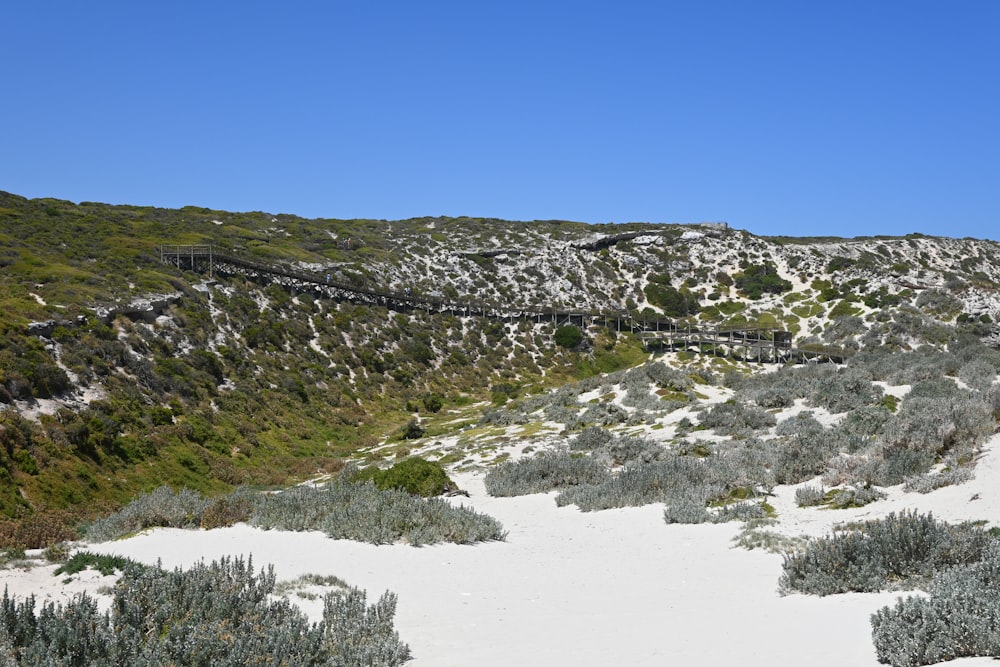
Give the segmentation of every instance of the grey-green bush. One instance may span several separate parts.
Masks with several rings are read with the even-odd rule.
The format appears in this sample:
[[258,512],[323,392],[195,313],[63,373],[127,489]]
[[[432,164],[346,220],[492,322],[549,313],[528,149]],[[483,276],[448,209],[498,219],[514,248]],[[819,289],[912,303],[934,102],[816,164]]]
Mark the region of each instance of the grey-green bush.
[[105,541],[115,539],[147,527],[166,526],[185,528],[215,525],[216,516],[212,509],[232,505],[240,519],[261,528],[298,531],[319,530],[336,539],[349,539],[378,544],[404,541],[415,546],[447,541],[461,544],[504,539],[505,535],[501,524],[491,517],[437,498],[424,499],[397,489],[380,490],[371,482],[355,483],[350,481],[355,469],[347,469],[322,485],[294,487],[274,494],[254,493],[244,488],[238,489],[228,496],[207,501],[195,492],[186,489],[175,493],[165,488],[140,497],[115,514],[94,522],[85,533],[89,541]]
[[982,656],[1000,657],[1000,597],[996,594],[1000,583],[1000,546],[995,541],[984,551],[982,561],[946,570],[937,575],[928,590],[929,597],[908,596],[876,612],[871,619],[873,641],[879,661],[898,667],[911,667],[946,661],[961,657]]
[[202,515],[211,503],[197,492],[186,488],[175,491],[163,485],[152,492],[138,497],[121,510],[107,517],[95,520],[87,529],[85,535],[89,541],[98,542],[115,539],[150,527],[197,528],[200,524]]
[[659,387],[683,392],[688,391],[693,388],[693,382],[690,377],[680,370],[672,368],[661,362],[655,362],[645,367],[646,374]]
[[826,428],[808,412],[803,412],[781,422],[774,431],[778,437],[773,441],[768,443],[772,451],[772,470],[776,481],[781,484],[795,484],[805,481],[822,473],[827,467],[828,461],[842,450],[847,448],[847,442],[840,431]]
[[826,500],[824,488],[808,485],[796,489],[795,498],[797,506],[802,507],[810,507],[825,504]]
[[588,426],[581,431],[577,436],[570,441],[569,446],[571,450],[582,450],[587,451],[596,449],[607,443],[613,439],[614,435],[606,429],[596,426]]
[[904,490],[908,492],[914,492],[925,494],[946,486],[961,484],[972,479],[974,475],[972,468],[964,466],[957,466],[933,473],[928,473],[908,478],[904,484]]
[[490,470],[484,478],[484,483],[487,493],[493,496],[505,497],[547,492],[556,489],[562,489],[583,484],[601,484],[607,481],[610,476],[605,466],[588,457],[559,451],[503,463]]
[[797,592],[820,595],[850,592],[871,592],[891,588],[911,587],[929,582],[935,572],[947,567],[973,563],[982,559],[985,550],[993,540],[981,528],[968,524],[951,525],[934,519],[930,514],[924,515],[905,511],[899,514],[891,514],[881,520],[866,522],[857,528],[812,541],[804,550],[785,556],[778,589],[783,593]]
[[823,382],[818,383],[810,398],[810,402],[814,405],[825,408],[833,413],[841,413],[860,407],[876,403],[882,395],[882,388],[871,383],[871,377],[859,369],[850,367],[830,374]]
[[663,460],[641,465],[628,466],[601,484],[583,485],[565,490],[555,499],[559,506],[574,504],[584,511],[592,511],[612,508],[644,505],[656,502],[669,502],[696,494],[705,500],[722,489],[702,489],[710,480],[710,471],[700,460],[692,457],[669,456]]
[[718,434],[745,437],[758,430],[770,427],[775,425],[776,419],[773,415],[759,407],[738,401],[731,401],[713,405],[707,412],[701,415],[700,420],[701,424],[707,428],[714,429]]
[[880,456],[882,462],[877,473],[876,483],[886,486],[901,483],[907,478],[927,472],[937,458],[951,452],[971,458],[979,444],[994,431],[996,424],[988,404],[976,398],[937,398],[915,397],[906,400],[900,410],[885,426],[881,437],[883,446]]
[[350,483],[343,474],[326,483],[318,486],[297,486],[278,493],[261,495],[248,523],[266,529],[293,530],[321,530],[333,539],[349,539],[376,544],[387,544],[402,541],[415,546],[447,541],[462,544],[505,539],[506,534],[499,522],[491,517],[462,506],[455,506],[440,498],[422,498],[397,489],[380,490],[372,482]]

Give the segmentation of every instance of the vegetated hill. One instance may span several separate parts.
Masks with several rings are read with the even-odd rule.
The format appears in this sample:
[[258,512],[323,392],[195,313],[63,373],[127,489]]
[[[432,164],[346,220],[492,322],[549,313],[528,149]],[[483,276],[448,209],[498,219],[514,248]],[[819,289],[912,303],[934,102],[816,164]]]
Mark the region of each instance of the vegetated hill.
[[159,245],[209,244],[252,260],[334,275],[337,280],[361,286],[502,303],[659,314],[703,324],[782,326],[795,333],[797,346],[834,345],[847,351],[872,346],[906,349],[923,344],[946,346],[958,328],[995,343],[1000,271],[996,242],[925,237],[846,239],[766,239],[722,225],[623,224],[598,226],[556,221],[514,222],[465,218],[425,218],[402,221],[308,220],[284,214],[222,212],[190,207],[176,210],[24,198],[0,192],[0,515],[6,517],[0,540],[39,543],[64,535],[76,521],[120,504],[137,493],[166,483],[215,493],[239,484],[281,484],[340,466],[342,457],[387,438],[399,438],[416,411],[425,417],[490,398],[495,403],[585,376],[635,365],[645,358],[640,342],[632,333],[591,329],[580,346],[569,351],[555,342],[558,322],[488,319],[339,302],[239,277],[187,273],[159,261]]

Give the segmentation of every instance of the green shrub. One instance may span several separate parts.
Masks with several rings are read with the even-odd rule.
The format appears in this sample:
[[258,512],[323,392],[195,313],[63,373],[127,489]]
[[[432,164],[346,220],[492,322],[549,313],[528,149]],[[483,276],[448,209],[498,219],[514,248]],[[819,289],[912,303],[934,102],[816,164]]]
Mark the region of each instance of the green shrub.
[[75,553],[63,564],[54,571],[54,575],[70,575],[78,573],[86,569],[93,569],[105,576],[112,575],[115,571],[124,572],[143,569],[145,566],[135,561],[121,556],[98,554],[86,551],[81,551]]
[[647,300],[650,304],[659,308],[667,315],[673,317],[681,317],[699,312],[700,306],[697,297],[685,288],[678,290],[668,283],[663,284],[652,282],[645,286],[644,291]]
[[834,256],[827,264],[826,273],[834,273],[843,270],[852,266],[856,263],[856,260],[843,256]]
[[419,457],[410,457],[393,465],[387,469],[369,468],[359,471],[354,478],[355,481],[371,480],[380,489],[396,489],[403,490],[415,495],[426,497],[437,496],[456,487],[443,468],[439,463],[428,461]]
[[402,437],[405,439],[418,439],[424,436],[427,430],[423,427],[418,419],[415,417],[409,420],[402,430]]

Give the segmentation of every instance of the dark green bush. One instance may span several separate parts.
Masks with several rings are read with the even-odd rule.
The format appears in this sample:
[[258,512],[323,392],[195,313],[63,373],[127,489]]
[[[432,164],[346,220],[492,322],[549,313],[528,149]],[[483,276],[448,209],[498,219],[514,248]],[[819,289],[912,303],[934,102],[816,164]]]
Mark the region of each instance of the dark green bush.
[[700,305],[697,297],[685,288],[679,290],[668,283],[649,282],[643,290],[647,300],[650,304],[659,308],[667,315],[673,317],[682,317],[700,312]]
[[764,293],[780,294],[793,288],[791,282],[780,277],[775,266],[771,262],[759,265],[748,265],[734,277],[735,284],[740,292],[752,300],[760,299]]
[[424,436],[426,430],[415,416],[414,418],[410,419],[404,427],[402,431],[402,437],[405,439],[418,439]]
[[556,344],[564,348],[571,349],[575,348],[582,342],[584,337],[582,331],[577,327],[573,325],[565,325],[557,328],[554,335],[554,339]]
[[392,465],[389,469],[367,468],[359,471],[354,478],[355,481],[371,480],[380,489],[394,489],[403,490],[415,495],[430,497],[440,495],[456,487],[443,468],[439,463],[428,461],[419,457],[411,457]]
[[422,402],[424,407],[428,412],[435,413],[439,412],[443,406],[443,399],[438,393],[431,393],[424,396]]
[[828,262],[826,270],[828,274],[843,270],[852,266],[856,263],[856,260],[843,256],[835,256]]

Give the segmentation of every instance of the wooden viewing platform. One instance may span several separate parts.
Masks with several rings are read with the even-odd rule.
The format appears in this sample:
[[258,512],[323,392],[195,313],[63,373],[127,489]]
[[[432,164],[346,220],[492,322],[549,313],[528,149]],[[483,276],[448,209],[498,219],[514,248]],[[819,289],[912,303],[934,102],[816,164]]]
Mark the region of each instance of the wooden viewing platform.
[[466,316],[475,316],[508,321],[527,319],[552,322],[557,325],[571,324],[585,327],[601,326],[620,331],[630,331],[639,334],[646,349],[689,349],[761,362],[844,361],[844,354],[793,349],[791,332],[775,328],[694,328],[689,324],[663,319],[652,319],[624,311],[601,312],[550,305],[512,305],[473,299],[451,299],[417,292],[379,289],[338,280],[329,273],[303,270],[285,266],[266,264],[243,258],[210,245],[175,245],[159,247],[159,259],[180,269],[216,275],[241,275],[251,279],[281,285],[290,289],[312,292],[332,299],[367,305],[375,305],[402,312],[417,310]]

